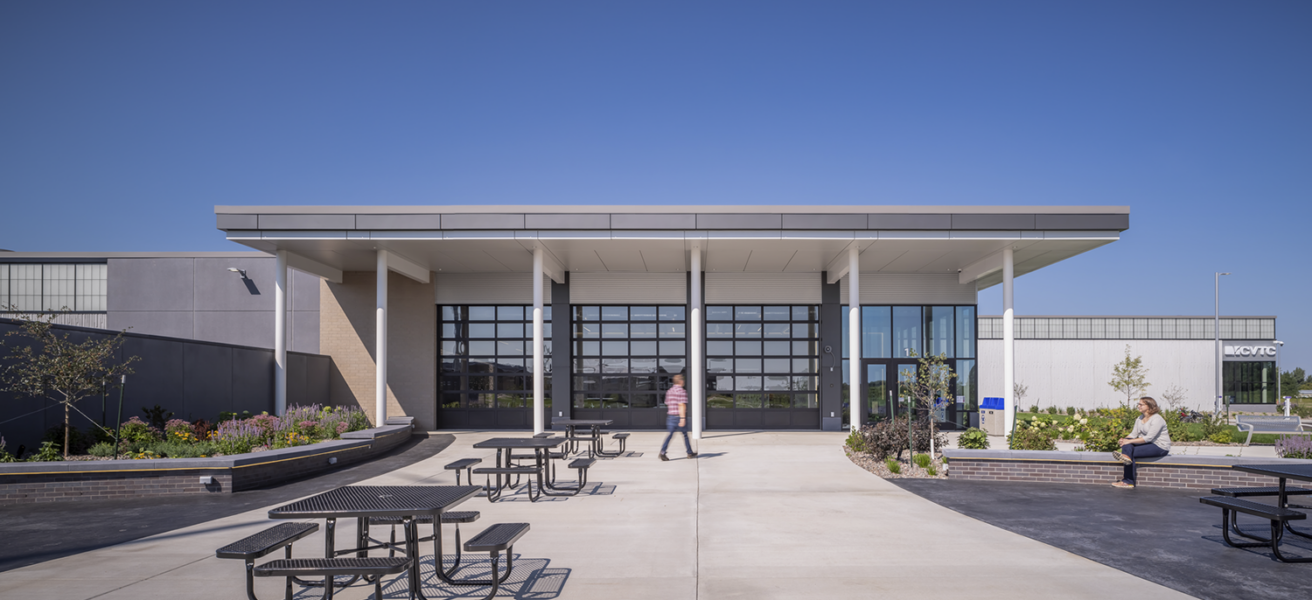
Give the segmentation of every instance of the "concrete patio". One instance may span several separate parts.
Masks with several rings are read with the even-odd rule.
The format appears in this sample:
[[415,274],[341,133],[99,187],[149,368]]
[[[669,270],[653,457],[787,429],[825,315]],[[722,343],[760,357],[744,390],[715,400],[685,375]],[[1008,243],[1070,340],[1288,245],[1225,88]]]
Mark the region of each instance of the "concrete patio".
[[[482,511],[482,520],[464,527],[465,538],[495,522],[529,522],[533,529],[515,546],[516,572],[497,597],[542,598],[882,598],[1106,598],[1111,590],[1128,597],[1185,598],[1189,596],[949,510],[866,473],[848,461],[842,451],[843,434],[819,432],[714,432],[697,444],[701,457],[687,461],[676,439],[669,463],[655,457],[663,434],[643,432],[630,437],[629,450],[643,455],[599,461],[591,470],[589,494],[529,504],[522,492],[493,505],[477,497],[459,508]],[[8,597],[68,599],[242,598],[244,594],[242,561],[215,559],[214,549],[272,524],[265,513],[272,506],[139,540],[1,573],[0,586]],[[454,484],[454,476],[441,466],[458,458],[483,456],[487,465],[493,453],[471,449],[472,443],[500,434],[466,431],[438,455],[362,483],[377,484]],[[482,598],[487,589],[438,587],[430,565],[423,572],[429,598]],[[296,544],[296,557],[317,556],[322,550],[322,532]],[[282,596],[281,579],[257,580],[257,593],[267,600]],[[354,600],[372,596],[372,586],[355,586],[337,595]],[[387,598],[408,597],[398,577],[385,588]],[[487,565],[485,555],[460,576],[477,576]],[[338,547],[353,534],[353,524],[342,524]],[[300,592],[297,598],[318,598],[317,591]]]

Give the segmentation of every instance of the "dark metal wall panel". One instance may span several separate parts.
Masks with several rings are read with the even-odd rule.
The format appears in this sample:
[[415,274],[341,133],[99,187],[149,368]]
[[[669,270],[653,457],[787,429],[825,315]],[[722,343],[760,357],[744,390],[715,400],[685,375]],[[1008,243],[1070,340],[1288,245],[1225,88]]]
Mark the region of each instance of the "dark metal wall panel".
[[355,217],[356,229],[365,230],[436,230],[442,228],[442,216],[434,214],[371,215],[367,214],[360,214]]
[[649,230],[672,229],[694,229],[698,226],[695,214],[672,214],[611,214],[611,228],[616,229],[630,229]]
[[258,229],[258,219],[256,215],[250,214],[218,214],[216,219],[217,223],[217,228],[223,230],[249,230]]
[[782,227],[786,229],[843,230],[864,229],[864,223],[859,223],[861,215],[839,214],[783,214],[782,219]]
[[211,311],[194,313],[195,323],[195,339],[228,344],[269,348],[274,345],[275,323],[274,311]]
[[781,229],[783,222],[781,214],[698,214],[696,217],[697,229]]
[[443,229],[453,230],[508,229],[523,229],[525,224],[525,214],[449,214],[441,216]]
[[946,214],[868,214],[867,219],[867,228],[873,230],[947,230],[952,228],[952,215]]
[[350,230],[356,228],[355,215],[351,214],[299,214],[295,215],[259,215],[257,228],[265,230]]
[[1036,216],[1036,228],[1043,230],[1113,230],[1122,231],[1129,228],[1129,214],[1108,215],[1040,214]]
[[952,214],[952,229],[957,230],[1034,230],[1036,225],[1036,216],[1032,214]]
[[571,414],[572,374],[571,314],[569,301],[569,274],[566,272],[566,283],[551,282],[552,312],[552,326],[551,330],[552,348],[552,389],[546,426],[550,427],[551,420],[557,418],[569,418]]
[[306,383],[308,370],[306,356],[288,353],[287,358],[287,406],[303,406],[315,403],[307,396]]
[[192,339],[195,331],[194,313],[189,311],[157,311],[153,312],[107,312],[107,329],[115,331],[127,330],[133,334],[154,335],[186,339]]
[[[822,277],[821,333],[820,342],[821,349],[820,368],[820,427],[826,431],[837,431],[841,429],[842,417],[841,383],[842,379],[842,310],[839,284],[822,283],[828,279],[826,273]],[[830,348],[830,352],[823,351],[826,347]]]
[[545,229],[560,230],[583,229],[611,229],[611,214],[534,214],[526,215],[526,229]]
[[233,388],[232,349],[224,346],[205,344],[181,344],[184,364],[184,388],[181,398],[185,399],[185,405],[182,409],[174,408],[181,418],[190,420],[203,419],[214,421],[220,412],[232,411]]
[[273,380],[273,354],[271,350],[240,348],[234,348],[232,366],[233,380],[233,412],[249,411],[253,414],[264,412],[274,413]]

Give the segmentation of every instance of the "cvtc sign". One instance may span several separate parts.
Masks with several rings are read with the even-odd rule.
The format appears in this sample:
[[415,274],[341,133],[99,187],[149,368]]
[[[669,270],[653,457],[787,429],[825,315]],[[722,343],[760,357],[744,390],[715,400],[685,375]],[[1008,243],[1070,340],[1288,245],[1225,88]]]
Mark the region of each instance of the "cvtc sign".
[[1260,343],[1246,342],[1248,343],[1228,343],[1223,346],[1223,353],[1226,360],[1252,361],[1269,360],[1275,360],[1278,351],[1275,345]]

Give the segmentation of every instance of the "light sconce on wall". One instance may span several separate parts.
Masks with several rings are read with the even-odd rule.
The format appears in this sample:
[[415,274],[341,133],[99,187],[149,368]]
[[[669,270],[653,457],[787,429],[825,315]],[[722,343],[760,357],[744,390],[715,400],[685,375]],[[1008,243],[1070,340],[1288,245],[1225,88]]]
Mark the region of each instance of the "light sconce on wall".
[[246,279],[247,277],[245,270],[232,267],[228,267],[227,271],[238,273],[242,279]]

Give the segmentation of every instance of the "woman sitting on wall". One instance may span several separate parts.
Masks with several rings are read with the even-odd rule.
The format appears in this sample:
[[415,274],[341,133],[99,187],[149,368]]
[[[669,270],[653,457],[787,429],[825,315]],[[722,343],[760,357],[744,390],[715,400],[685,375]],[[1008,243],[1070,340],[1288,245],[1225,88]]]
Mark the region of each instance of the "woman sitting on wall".
[[1141,397],[1138,402],[1137,408],[1142,416],[1135,420],[1134,428],[1128,437],[1120,439],[1118,443],[1123,449],[1119,452],[1113,452],[1114,457],[1124,463],[1124,478],[1120,481],[1113,483],[1113,487],[1134,488],[1137,480],[1136,459],[1166,456],[1169,452],[1171,442],[1166,421],[1159,413],[1159,407],[1152,397]]

